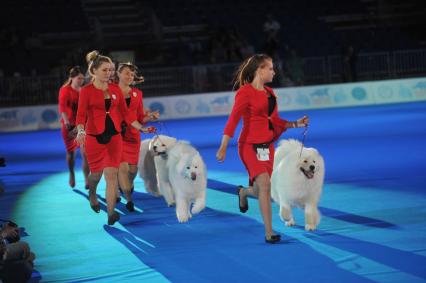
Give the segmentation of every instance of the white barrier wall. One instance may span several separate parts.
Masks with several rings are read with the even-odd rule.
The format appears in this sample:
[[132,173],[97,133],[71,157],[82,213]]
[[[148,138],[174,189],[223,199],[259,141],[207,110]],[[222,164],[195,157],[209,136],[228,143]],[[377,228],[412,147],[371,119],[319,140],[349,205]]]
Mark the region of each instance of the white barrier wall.
[[[426,78],[414,78],[416,79],[393,80],[353,83],[275,89],[278,99],[279,111],[342,107],[421,101],[426,101]],[[161,119],[179,119],[199,117],[228,115],[231,111],[234,101],[235,92],[219,92],[217,93],[210,93],[152,98],[144,98],[144,106],[154,110],[160,110]],[[0,132],[51,129],[60,127],[58,110],[56,105],[9,108],[0,108]]]

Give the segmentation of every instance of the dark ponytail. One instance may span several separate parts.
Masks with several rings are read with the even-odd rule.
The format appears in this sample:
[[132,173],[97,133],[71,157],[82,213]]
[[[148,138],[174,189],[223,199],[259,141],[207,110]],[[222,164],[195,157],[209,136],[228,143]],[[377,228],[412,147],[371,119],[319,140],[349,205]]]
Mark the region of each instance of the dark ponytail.
[[81,69],[80,66],[75,66],[71,68],[68,73],[68,78],[64,83],[62,86],[66,86],[71,84],[72,79],[76,77],[81,74],[84,75],[84,74]]

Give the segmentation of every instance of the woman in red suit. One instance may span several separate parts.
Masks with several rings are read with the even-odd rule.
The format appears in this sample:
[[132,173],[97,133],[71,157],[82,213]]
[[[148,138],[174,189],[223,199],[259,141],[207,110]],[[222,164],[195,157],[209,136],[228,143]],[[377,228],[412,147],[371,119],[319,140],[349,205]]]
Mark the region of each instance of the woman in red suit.
[[[74,165],[76,156],[75,152],[78,146],[74,139],[77,133],[76,127],[75,129],[79,92],[84,80],[84,74],[78,65],[70,69],[68,79],[62,86],[59,91],[59,111],[61,118],[61,130],[62,136],[66,149],[66,158],[69,170],[69,184],[73,189],[75,186],[75,180]],[[83,148],[80,149],[82,160],[82,167],[84,175],[86,188],[88,188],[88,181],[89,169],[86,157]]]
[[247,200],[248,194],[259,198],[259,204],[265,228],[265,242],[270,243],[280,242],[280,235],[273,234],[272,225],[271,196],[271,183],[270,179],[272,174],[274,155],[274,142],[282,132],[289,128],[304,127],[310,120],[305,116],[294,122],[283,120],[278,115],[276,96],[271,88],[264,85],[272,81],[275,74],[271,57],[263,54],[256,54],[244,61],[240,66],[236,75],[235,82],[239,87],[235,97],[235,103],[227,122],[221,144],[216,156],[219,162],[224,162],[229,139],[233,136],[239,121],[243,117],[243,124],[238,143],[238,153],[249,174],[253,187],[245,190],[238,189],[240,211],[244,212],[248,209]]
[[100,209],[96,194],[96,188],[103,173],[106,181],[106,195],[108,215],[108,224],[112,225],[120,218],[119,214],[115,211],[116,195],[118,175],[118,169],[121,159],[122,148],[121,127],[121,123],[123,119],[131,126],[141,131],[146,131],[136,119],[127,114],[127,110],[121,90],[117,85],[108,83],[111,73],[111,66],[112,62],[110,58],[99,54],[96,50],[87,54],[86,58],[89,64],[88,71],[92,78],[92,83],[82,88],[80,92],[77,116],[77,143],[85,145],[88,162],[90,168],[89,183],[89,198],[90,204],[93,210],[98,213]]
[[[130,211],[134,211],[134,205],[131,197],[131,193],[133,189],[133,182],[138,170],[137,166],[139,157],[140,145],[141,140],[139,131],[126,125],[126,130],[122,132],[123,140],[123,149],[121,163],[119,169],[119,184],[127,200],[126,208]],[[139,123],[144,124],[149,121],[157,120],[159,116],[159,112],[144,112],[142,91],[136,88],[130,86],[132,85],[143,82],[143,77],[137,77],[137,67],[131,63],[119,63],[117,75],[118,75],[119,86],[126,102],[128,114],[137,119]]]

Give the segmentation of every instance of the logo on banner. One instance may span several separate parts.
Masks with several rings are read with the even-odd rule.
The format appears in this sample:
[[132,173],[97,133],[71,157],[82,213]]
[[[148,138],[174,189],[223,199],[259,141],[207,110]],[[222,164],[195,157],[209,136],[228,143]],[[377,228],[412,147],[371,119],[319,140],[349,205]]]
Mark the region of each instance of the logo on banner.
[[165,107],[162,103],[158,102],[154,102],[149,105],[149,109],[152,111],[157,111],[161,114],[159,115],[164,115],[165,111]]
[[329,95],[328,92],[328,88],[324,88],[316,90],[310,95],[312,100],[313,104],[318,105],[325,105],[330,104],[331,100]]
[[199,99],[197,103],[197,104],[196,108],[197,112],[202,113],[210,113],[211,111],[209,105],[201,99]]
[[423,82],[418,82],[414,88],[415,92],[415,96],[418,98],[426,98],[426,81],[421,81]]
[[8,111],[1,111],[0,114],[0,121],[12,121],[17,120],[17,114],[18,110],[12,110]]
[[185,100],[184,100],[180,99],[182,100],[178,100],[175,105],[175,109],[178,113],[183,114],[187,114],[191,111],[191,107],[190,103]]
[[390,99],[393,95],[393,89],[389,86],[385,85],[381,85],[378,89],[378,94],[381,98],[386,99]]
[[357,100],[360,101],[365,100],[367,98],[367,94],[364,88],[360,87],[354,87],[352,91],[352,97]]
[[409,99],[413,97],[412,91],[406,86],[401,84],[399,88],[399,96],[402,98]]
[[217,97],[210,102],[211,108],[215,113],[220,113],[227,112],[229,109],[229,95],[224,95],[226,96]]
[[58,116],[56,112],[53,110],[49,110],[51,109],[43,111],[42,116],[43,121],[49,124],[52,123],[56,122],[58,120]]
[[346,102],[348,98],[347,97],[343,89],[342,88],[338,88],[340,89],[337,89],[333,96],[333,100],[335,104],[342,104]]

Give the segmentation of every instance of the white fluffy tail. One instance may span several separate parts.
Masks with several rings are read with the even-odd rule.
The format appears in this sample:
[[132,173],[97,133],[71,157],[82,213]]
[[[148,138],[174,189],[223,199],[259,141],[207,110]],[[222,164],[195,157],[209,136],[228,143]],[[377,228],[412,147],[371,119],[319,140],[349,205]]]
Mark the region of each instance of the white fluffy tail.
[[302,143],[294,139],[290,139],[286,140],[281,140],[277,149],[275,153],[274,169],[279,163],[283,158],[291,153],[298,152],[302,149]]

